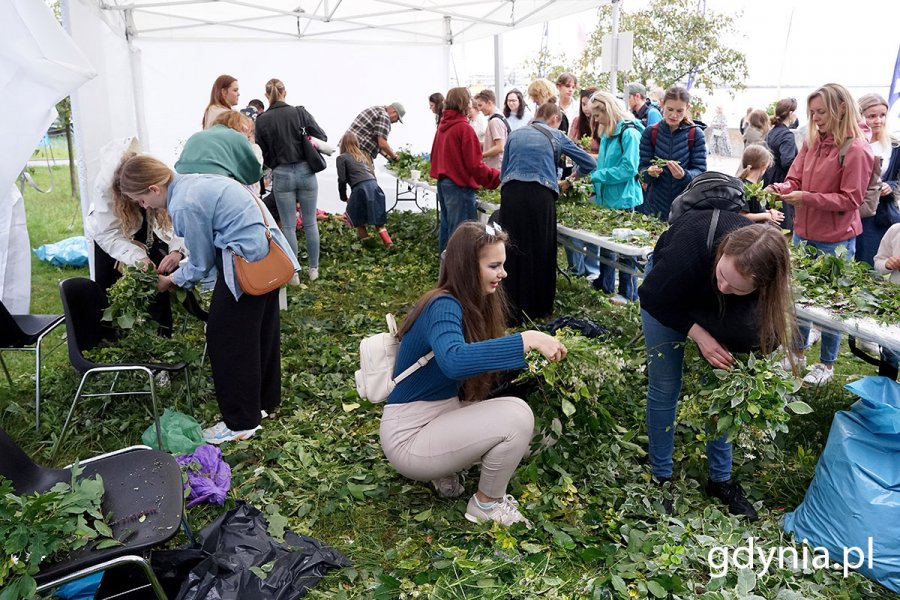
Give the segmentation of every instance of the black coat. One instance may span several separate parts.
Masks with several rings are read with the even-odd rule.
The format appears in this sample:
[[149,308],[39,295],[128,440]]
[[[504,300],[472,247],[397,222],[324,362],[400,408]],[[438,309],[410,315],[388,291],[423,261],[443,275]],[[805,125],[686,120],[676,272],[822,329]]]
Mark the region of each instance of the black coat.
[[265,167],[274,168],[282,164],[290,164],[304,161],[305,157],[300,142],[302,138],[302,127],[305,126],[307,134],[327,142],[327,136],[309,112],[302,106],[295,107],[279,101],[274,103],[256,119],[256,141],[262,150]]

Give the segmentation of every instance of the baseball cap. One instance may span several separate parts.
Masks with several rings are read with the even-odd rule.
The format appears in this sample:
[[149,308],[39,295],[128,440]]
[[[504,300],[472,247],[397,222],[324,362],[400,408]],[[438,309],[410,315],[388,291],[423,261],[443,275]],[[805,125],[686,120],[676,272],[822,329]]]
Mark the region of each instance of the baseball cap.
[[406,113],[404,106],[398,102],[394,102],[389,105],[394,108],[398,114],[398,120],[401,124],[403,122],[402,119]]
[[642,84],[636,82],[634,83],[629,83],[624,86],[624,96],[627,97],[637,93],[646,98],[647,96],[647,88]]

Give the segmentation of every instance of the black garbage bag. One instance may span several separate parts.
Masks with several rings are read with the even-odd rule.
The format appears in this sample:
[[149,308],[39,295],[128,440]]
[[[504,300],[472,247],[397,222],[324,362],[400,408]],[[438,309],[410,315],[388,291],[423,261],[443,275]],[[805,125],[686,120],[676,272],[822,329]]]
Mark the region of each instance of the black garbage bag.
[[[268,535],[266,518],[254,507],[242,503],[236,508],[225,513],[200,532],[199,539],[202,549],[208,556],[191,570],[175,600],[290,600],[302,596],[323,577],[328,570],[350,566],[350,561],[341,553],[325,546],[313,538],[286,531],[283,544]],[[259,576],[260,569],[266,579]]]
[[539,328],[552,334],[558,330],[566,327],[572,329],[589,338],[608,338],[610,334],[609,329],[588,319],[577,318],[568,315],[559,317]]

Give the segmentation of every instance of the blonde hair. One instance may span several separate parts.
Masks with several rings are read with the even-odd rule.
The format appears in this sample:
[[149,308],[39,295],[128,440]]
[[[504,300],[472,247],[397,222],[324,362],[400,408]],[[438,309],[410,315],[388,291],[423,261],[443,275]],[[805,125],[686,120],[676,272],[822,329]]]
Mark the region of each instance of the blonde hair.
[[254,124],[252,120],[243,114],[237,111],[228,111],[218,116],[211,125],[223,125],[240,133],[246,135],[254,131]]
[[532,82],[527,89],[527,93],[530,99],[539,107],[552,100],[557,99],[557,89],[555,84],[543,77]]
[[265,84],[265,95],[269,103],[270,107],[274,102],[281,101],[284,99],[286,92],[285,87],[282,81],[273,77]]
[[752,144],[745,147],[741,160],[741,166],[736,174],[737,178],[742,179],[746,178],[752,170],[765,169],[773,163],[774,159],[770,150],[766,147],[760,144]]
[[[113,207],[114,213],[121,223],[123,232],[127,235],[132,231],[139,228],[142,220],[140,206],[128,196],[144,192],[152,185],[166,186],[172,180],[172,171],[167,165],[152,157],[131,152],[126,152],[115,171],[111,188],[113,199]],[[147,209],[148,226],[166,229],[171,228],[171,219],[165,209]]]
[[602,112],[607,114],[609,118],[607,125],[602,129],[602,133],[609,137],[615,133],[618,123],[625,120],[631,120],[635,118],[631,112],[624,108],[616,98],[610,93],[603,91],[596,91],[590,98],[589,105],[592,113]]
[[812,118],[812,112],[809,107],[812,100],[817,97],[821,98],[825,106],[828,117],[827,121],[836,146],[840,147],[848,139],[855,138],[865,141],[865,137],[859,125],[861,117],[858,107],[848,90],[840,84],[827,83],[810,94],[807,99],[807,110],[809,121],[807,142],[810,149],[814,149],[819,140],[819,130]]
[[[881,96],[874,93],[870,93],[859,98],[858,105],[861,115],[871,108],[877,106],[883,106],[889,110],[888,102]],[[891,146],[891,137],[887,130],[886,124],[876,136],[873,136],[871,141],[880,143],[884,146]]]
[[348,154],[353,157],[357,161],[367,165],[371,169],[373,165],[371,157],[363,152],[360,147],[358,139],[355,133],[348,131],[341,137],[339,144],[339,149],[341,153]]

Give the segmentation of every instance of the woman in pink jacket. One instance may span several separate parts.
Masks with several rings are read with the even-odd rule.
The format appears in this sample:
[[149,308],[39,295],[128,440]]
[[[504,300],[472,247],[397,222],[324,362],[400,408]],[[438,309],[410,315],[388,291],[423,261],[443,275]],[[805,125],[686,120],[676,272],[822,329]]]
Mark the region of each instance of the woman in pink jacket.
[[[846,251],[844,259],[851,260],[855,252],[855,239],[862,231],[859,207],[863,202],[874,164],[873,154],[859,124],[861,119],[856,103],[846,88],[830,82],[808,95],[809,134],[783,182],[768,187],[795,208],[793,243],[803,242],[823,253],[835,255],[840,247]],[[833,367],[840,345],[840,334],[823,332],[820,351],[820,360],[803,379],[805,383],[818,385],[833,379]],[[808,324],[800,326],[800,340],[807,341],[809,328]],[[801,367],[806,363],[801,350],[797,351],[797,362]]]

